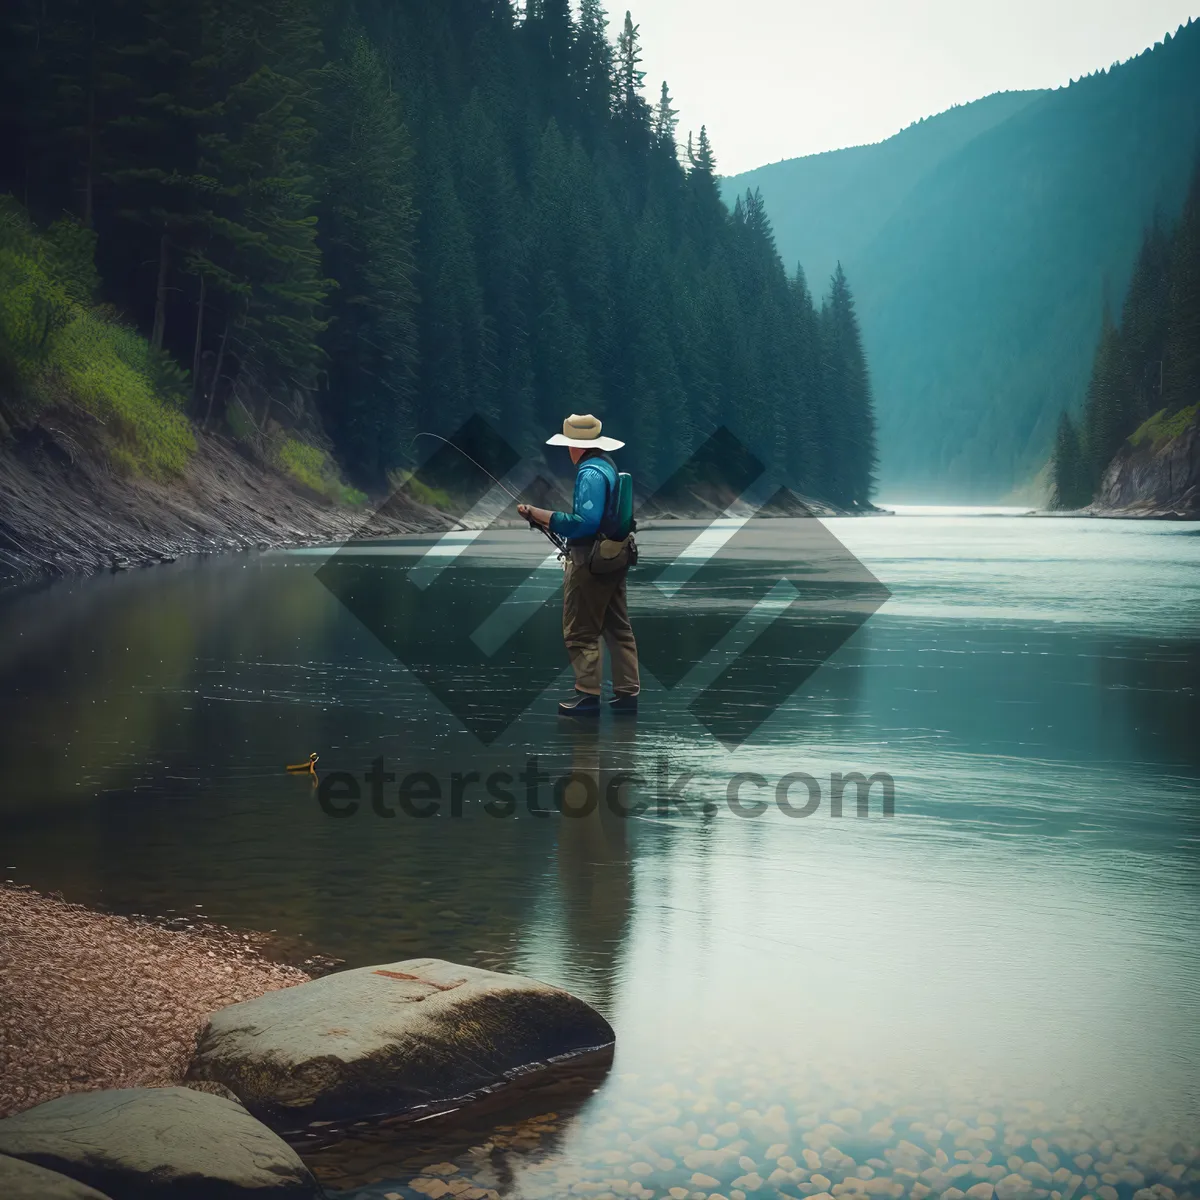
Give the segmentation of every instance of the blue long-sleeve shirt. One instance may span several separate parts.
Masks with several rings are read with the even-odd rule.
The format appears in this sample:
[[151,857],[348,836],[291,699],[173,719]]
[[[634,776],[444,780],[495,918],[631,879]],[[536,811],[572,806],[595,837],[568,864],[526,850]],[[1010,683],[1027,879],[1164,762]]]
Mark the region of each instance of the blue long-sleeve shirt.
[[573,502],[573,513],[555,512],[550,519],[550,531],[568,540],[576,540],[594,536],[599,532],[605,512],[610,488],[615,486],[614,471],[604,459],[585,459],[579,466],[575,480]]

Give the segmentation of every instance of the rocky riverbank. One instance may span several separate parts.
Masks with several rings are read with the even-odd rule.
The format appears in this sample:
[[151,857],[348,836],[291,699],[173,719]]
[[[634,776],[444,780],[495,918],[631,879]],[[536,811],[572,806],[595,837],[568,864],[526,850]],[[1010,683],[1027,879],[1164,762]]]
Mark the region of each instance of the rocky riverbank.
[[83,450],[70,432],[40,423],[0,446],[0,585],[23,583],[73,574],[147,566],[188,554],[337,542],[361,535],[367,522],[374,537],[450,527],[449,518],[404,496],[396,496],[379,512],[335,504],[242,452],[231,439],[196,432],[197,448],[180,478],[168,482],[114,475],[104,457]]
[[317,1197],[321,1187],[280,1134],[300,1144],[320,1145],[352,1128],[412,1125],[471,1101],[502,1102],[510,1088],[556,1077],[561,1068],[584,1062],[604,1071],[611,1060],[614,1034],[604,1018],[579,998],[535,980],[432,959],[414,959],[331,974],[321,979],[265,958],[266,937],[211,928],[175,930],[97,912],[22,888],[0,887],[0,1195],[18,1200],[144,1200],[156,1196],[233,1200],[248,1196]]
[[1168,418],[1160,413],[1146,422],[1124,445],[1108,466],[1093,504],[1085,512],[1093,516],[1200,520],[1200,404]]
[[309,980],[308,972],[269,960],[266,936],[218,930],[176,930],[102,913],[27,889],[0,886],[0,1118],[71,1092],[95,1089],[163,1086],[183,1081],[195,1050],[197,1037],[210,1012]]

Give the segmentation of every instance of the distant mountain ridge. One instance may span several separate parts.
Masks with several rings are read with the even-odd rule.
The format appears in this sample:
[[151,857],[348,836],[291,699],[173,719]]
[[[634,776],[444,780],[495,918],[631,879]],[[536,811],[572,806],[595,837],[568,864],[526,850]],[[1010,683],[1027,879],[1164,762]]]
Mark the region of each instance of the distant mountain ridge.
[[[749,189],[761,188],[774,222],[778,248],[789,270],[799,261],[819,294],[839,261],[852,264],[921,179],[974,138],[1001,123],[1046,93],[1039,91],[1000,92],[915,123],[882,142],[786,160],[722,179],[723,194],[730,205]],[[786,213],[771,201],[772,196],[786,197]]]
[[1049,453],[1058,414],[1082,400],[1099,327],[1103,294],[1119,305],[1144,227],[1156,211],[1171,221],[1178,213],[1200,142],[1200,23],[1192,22],[1133,60],[1056,90],[996,94],[919,123],[876,145],[776,163],[723,181],[726,198],[760,187],[785,262],[803,261],[819,294],[832,263],[841,260],[856,291],[879,420],[880,494],[884,499],[998,499],[1031,480]]

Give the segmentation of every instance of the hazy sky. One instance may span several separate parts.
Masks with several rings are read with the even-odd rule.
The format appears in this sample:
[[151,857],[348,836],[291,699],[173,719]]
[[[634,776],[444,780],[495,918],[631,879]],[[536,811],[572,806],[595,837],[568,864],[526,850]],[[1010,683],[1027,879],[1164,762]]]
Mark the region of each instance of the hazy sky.
[[615,33],[628,5],[641,29],[647,92],[653,100],[665,77],[680,109],[680,141],[703,122],[709,126],[721,174],[732,174],[772,161],[883,139],[918,119],[997,91],[1055,86],[1141,52],[1200,12],[1200,0],[737,0],[608,0]]

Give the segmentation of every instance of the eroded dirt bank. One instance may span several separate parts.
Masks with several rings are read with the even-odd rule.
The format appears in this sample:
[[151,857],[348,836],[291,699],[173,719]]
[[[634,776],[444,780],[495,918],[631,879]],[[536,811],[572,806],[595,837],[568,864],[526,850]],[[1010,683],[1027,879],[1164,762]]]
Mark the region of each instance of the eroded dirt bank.
[[167,561],[183,554],[344,541],[358,534],[369,519],[372,535],[385,536],[448,526],[447,517],[398,496],[380,513],[336,506],[241,453],[229,439],[197,433],[197,449],[183,477],[166,483],[115,475],[103,460],[80,452],[69,438],[39,426],[0,446],[0,585],[24,583],[76,573],[129,568]]

